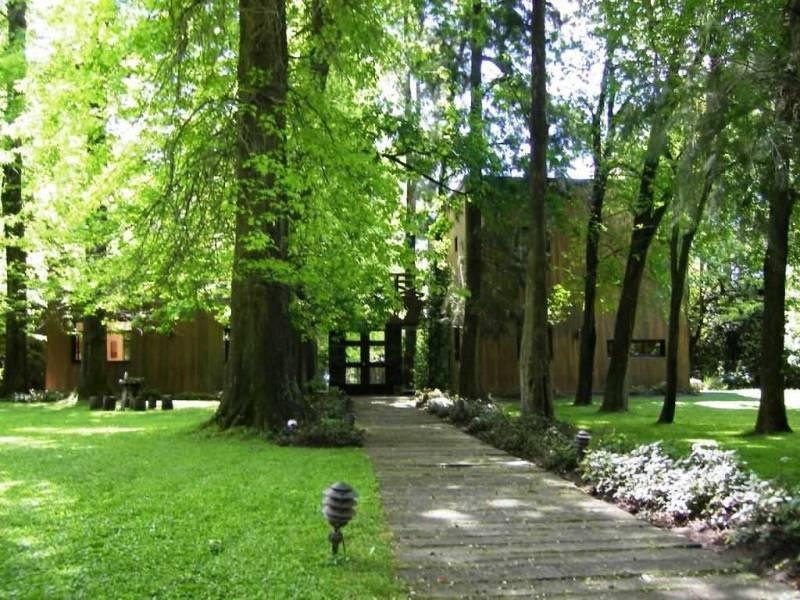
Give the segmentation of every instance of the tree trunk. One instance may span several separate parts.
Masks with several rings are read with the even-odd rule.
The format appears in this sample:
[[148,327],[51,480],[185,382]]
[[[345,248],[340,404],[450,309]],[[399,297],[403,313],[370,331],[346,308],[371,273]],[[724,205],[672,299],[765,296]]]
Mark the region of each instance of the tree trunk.
[[[405,242],[409,252],[409,260],[406,270],[408,291],[403,297],[414,298],[417,273],[416,264],[416,236],[413,230],[415,226],[417,208],[418,186],[410,171],[406,180],[406,216],[409,227],[405,233]],[[403,348],[403,372],[402,376],[404,388],[412,388],[415,384],[415,368],[417,345],[417,332],[415,326],[405,328],[405,338]],[[404,90],[404,110],[406,118],[410,121],[420,112],[419,99],[419,90],[410,66],[406,74]],[[410,144],[405,158],[408,165],[413,165],[414,157],[410,151]],[[404,25],[407,32],[410,27],[407,15]]]
[[[450,359],[452,348],[450,331],[451,323],[447,315],[446,304],[446,293],[449,283],[449,271],[438,262],[435,258],[431,265],[431,277],[432,285],[428,285],[428,292],[426,296],[427,308],[425,312],[427,340],[427,380],[424,385],[430,388],[448,389],[451,384]],[[446,177],[446,168],[444,162],[440,166],[440,184],[438,190],[440,197],[445,197],[444,181]],[[442,242],[442,229],[437,227],[433,232],[435,242]]]
[[[595,308],[599,258],[598,254],[600,230],[602,225],[602,213],[608,176],[607,160],[608,156],[608,147],[603,151],[602,116],[604,111],[611,72],[611,56],[605,62],[598,102],[592,121],[592,142],[594,174],[585,253],[584,299],[582,325],[580,332],[579,371],[575,405],[590,405],[592,396],[594,358],[596,347],[596,321]],[[609,98],[608,125],[610,130],[613,105],[613,101]]]
[[[12,160],[3,166],[2,209],[5,223],[7,311],[5,315],[5,356],[3,380],[3,396],[26,392],[28,387],[27,322],[27,254],[22,245],[26,227],[21,215],[23,203],[22,194],[22,174],[23,166],[19,140],[13,139],[7,149],[12,155]],[[7,4],[9,51],[21,54],[23,66],[26,32],[26,4],[24,0],[10,0]],[[14,86],[25,73],[21,72],[12,74],[7,86],[6,124],[12,124],[21,112],[23,99]]]
[[430,388],[447,389],[450,385],[450,363],[449,359],[451,351],[450,322],[446,317],[446,298],[443,291],[447,286],[448,280],[447,271],[434,262],[432,277],[435,284],[429,288],[427,296],[428,307],[426,312],[427,336],[427,366],[428,378],[424,385]]
[[545,208],[547,185],[546,151],[547,147],[547,125],[546,114],[547,102],[545,56],[545,0],[533,0],[531,34],[532,55],[531,70],[532,83],[531,90],[530,144],[531,148],[529,205],[530,223],[526,279],[523,331],[521,346],[520,372],[521,405],[523,414],[535,414],[550,418],[553,412],[549,373],[549,355],[547,309],[547,281],[548,261],[546,247],[547,226]]
[[106,335],[106,328],[100,314],[95,314],[84,316],[83,321],[83,329],[81,339],[81,361],[79,374],[78,395],[81,400],[87,400],[93,396],[101,398],[109,393],[106,366],[107,362]]
[[625,384],[629,355],[638,304],[639,293],[646,264],[647,253],[663,216],[666,205],[653,209],[651,213],[637,215],[635,219],[616,319],[605,393],[601,411],[627,411],[627,392]]
[[[705,110],[697,124],[698,139],[696,145],[685,148],[683,153],[686,158],[690,174],[695,161],[701,162],[704,173],[702,189],[695,205],[691,207],[688,223],[684,226],[677,214],[673,224],[670,243],[670,264],[671,292],[667,343],[665,396],[658,422],[664,424],[674,423],[678,381],[678,351],[681,309],[683,305],[691,249],[694,238],[703,218],[708,200],[717,175],[717,163],[722,152],[718,142],[720,133],[725,126],[725,114],[727,99],[720,86],[721,74],[721,62],[718,49],[715,45],[711,52]],[[697,182],[690,176],[686,178],[679,175],[675,185],[695,187]],[[690,190],[687,197],[693,197]]]
[[691,229],[685,233],[681,234],[679,225],[676,221],[672,229],[670,244],[670,266],[671,288],[666,355],[666,391],[658,423],[669,424],[674,422],[677,392],[678,362],[679,325],[688,268],[690,247],[697,228]]
[[627,411],[627,392],[625,382],[630,348],[638,304],[638,299],[648,251],[667,207],[666,201],[660,206],[655,206],[653,183],[666,141],[666,117],[662,112],[658,112],[651,127],[641,178],[636,211],[616,319],[604,398],[601,411]]
[[761,397],[755,429],[756,433],[790,432],[784,401],[784,385],[783,366],[785,323],[785,291],[788,244],[788,235],[796,192],[790,185],[790,156],[795,153],[799,130],[796,120],[796,115],[800,102],[800,82],[797,77],[800,64],[800,0],[788,0],[786,8],[786,65],[780,65],[783,82],[779,92],[782,109],[778,115],[791,137],[777,144],[778,155],[772,157],[768,171],[767,196],[769,203],[769,213],[767,231],[767,247],[764,270],[764,315],[762,328],[761,351],[762,362],[760,375]]
[[[673,225],[670,243],[670,265],[671,289],[666,362],[666,385],[665,396],[658,422],[668,424],[674,422],[677,395],[678,373],[678,351],[681,307],[682,308],[688,270],[690,253],[693,241],[703,216],[705,209],[716,175],[715,167],[716,157],[712,156],[707,162],[711,164],[705,178],[700,198],[692,216],[691,223],[686,231],[682,233],[678,219]],[[718,128],[713,135],[718,134],[723,125],[720,119],[716,119]]]
[[311,69],[314,78],[317,85],[322,92],[325,89],[330,69],[329,52],[323,35],[323,31],[328,21],[324,0],[312,0],[311,5],[311,15],[312,45],[310,53]]
[[785,325],[785,285],[788,245],[788,235],[793,205],[793,199],[786,172],[788,165],[784,165],[775,169],[784,171],[781,175],[775,174],[781,180],[768,192],[769,212],[767,231],[767,249],[764,267],[764,312],[761,343],[761,397],[755,429],[756,433],[790,432],[784,400],[784,388],[783,365]]
[[[470,198],[465,207],[466,251],[466,283],[469,294],[465,302],[463,331],[461,341],[459,377],[459,394],[469,398],[477,398],[481,396],[481,384],[479,376],[478,354],[479,350],[479,306],[482,278],[482,238],[481,234],[482,218],[479,194],[482,161],[476,157],[472,157],[468,181]],[[482,98],[483,93],[481,72],[483,49],[482,34],[480,30],[481,2],[473,2],[473,9],[470,45],[471,54],[470,73],[470,136],[475,143],[472,147],[474,151],[483,135]]]
[[285,0],[240,0],[240,40],[238,70],[238,99],[239,103],[237,179],[239,184],[231,302],[231,328],[229,358],[224,395],[216,416],[221,427],[251,426],[261,430],[277,429],[300,411],[289,311],[290,288],[265,269],[265,264],[286,261],[289,224],[285,214],[287,199],[278,182],[281,170],[285,168],[284,140],[285,130],[285,104],[288,81]]

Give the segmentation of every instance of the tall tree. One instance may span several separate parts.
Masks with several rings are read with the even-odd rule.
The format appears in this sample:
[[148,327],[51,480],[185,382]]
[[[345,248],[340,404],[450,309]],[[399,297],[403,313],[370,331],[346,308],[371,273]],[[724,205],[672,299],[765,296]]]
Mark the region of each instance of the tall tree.
[[472,17],[470,21],[470,62],[469,85],[470,95],[469,118],[470,160],[467,184],[469,198],[465,208],[465,219],[466,283],[469,294],[465,302],[463,332],[461,338],[461,344],[459,374],[459,394],[471,398],[475,398],[481,395],[478,361],[480,328],[480,300],[482,283],[483,257],[481,229],[482,225],[481,200],[480,196],[482,173],[481,149],[483,136],[483,94],[482,69],[484,46],[484,33],[482,9],[482,2],[479,0],[472,3]]
[[[592,115],[591,128],[592,157],[594,169],[590,202],[585,255],[584,295],[583,312],[579,346],[579,370],[575,405],[591,405],[593,385],[594,357],[596,346],[596,330],[595,307],[597,290],[599,259],[599,244],[603,218],[602,214],[610,169],[609,162],[614,123],[613,48],[608,48],[596,107]],[[605,116],[605,137],[603,125]]]
[[678,160],[677,173],[674,184],[677,190],[673,211],[674,215],[670,239],[670,280],[671,284],[666,355],[666,386],[664,400],[658,422],[668,424],[674,422],[678,387],[678,351],[681,313],[684,305],[686,284],[691,249],[699,227],[703,219],[708,201],[720,170],[721,152],[719,140],[726,121],[725,116],[726,101],[721,79],[722,64],[718,49],[714,49],[710,58],[710,69],[706,78],[705,110],[697,119],[690,118],[685,143]]
[[281,181],[285,164],[284,140],[286,124],[285,112],[288,82],[288,57],[286,23],[286,8],[284,0],[239,0],[238,111],[238,149],[237,176],[239,185],[236,212],[236,235],[231,296],[231,338],[225,390],[216,418],[221,427],[252,426],[263,430],[276,429],[297,411],[298,394],[291,351],[292,331],[289,315],[289,286],[277,278],[275,266],[286,260],[289,229],[286,207],[287,201]]
[[[2,206],[5,236],[7,309],[5,315],[5,357],[3,379],[3,395],[26,391],[28,386],[27,325],[27,253],[23,245],[25,233],[22,188],[23,161],[18,137],[13,133],[6,149],[12,157],[3,166]],[[26,8],[26,0],[8,0],[6,7],[8,26],[8,44],[6,63],[12,67],[5,85],[7,95],[5,117],[7,126],[12,126],[21,112],[24,99],[17,87],[25,72]]]
[[[645,267],[648,251],[668,205],[664,198],[656,197],[655,180],[659,164],[666,145],[667,114],[665,106],[655,105],[656,114],[651,125],[640,181],[629,248],[616,317],[605,392],[601,411],[627,411],[627,396],[625,385],[630,347],[638,304],[638,298]],[[666,104],[670,93],[668,88],[661,92],[660,104]],[[670,85],[666,82],[661,82],[662,87]]]
[[800,106],[800,0],[788,0],[784,12],[784,30],[777,58],[776,114],[778,130],[772,155],[769,159],[763,185],[769,208],[767,231],[767,248],[764,266],[764,313],[761,343],[761,399],[755,429],[757,433],[790,432],[784,400],[783,354],[784,350],[786,271],[790,221],[798,191],[792,180],[797,176],[792,174],[798,160],[797,145],[800,140],[798,121]]
[[[677,108],[681,99],[693,91],[687,82],[692,82],[708,51],[706,29],[711,18],[709,5],[688,0],[679,0],[669,7],[637,2],[623,3],[613,2],[605,3],[604,14],[619,34],[615,39],[622,72],[631,91],[629,100],[636,120],[627,119],[624,145],[633,150],[633,158],[638,164],[637,191],[631,204],[633,219],[628,252],[615,321],[602,411],[627,411],[626,379],[641,286],[646,267],[647,255],[672,198],[673,170],[661,160],[669,153],[669,140],[674,128]],[[639,140],[647,140],[643,148]]]
[[[405,183],[405,199],[406,221],[405,242],[408,249],[408,260],[405,266],[407,288],[404,294],[404,301],[411,303],[416,292],[415,282],[417,277],[416,258],[416,242],[415,225],[419,192],[419,187],[413,170],[415,160],[411,149],[413,145],[407,144],[409,149],[405,158],[409,171]],[[420,112],[420,87],[413,71],[413,55],[408,60],[407,71],[405,75],[403,90],[404,116],[407,122],[418,123]],[[405,335],[402,351],[402,383],[409,387],[415,383],[414,370],[417,346],[417,327],[409,327],[404,329]],[[421,25],[423,16],[421,4],[418,8],[420,12],[414,20],[408,13],[404,17],[404,33],[408,40],[419,35],[414,31],[417,22]]]
[[548,263],[546,238],[547,228],[545,205],[547,190],[547,101],[545,55],[545,18],[546,2],[542,0],[532,0],[531,42],[531,109],[529,126],[531,152],[529,201],[528,206],[530,222],[525,288],[524,318],[521,344],[520,373],[521,407],[524,414],[537,414],[550,418],[553,414],[553,410],[549,372],[547,304],[547,279]]

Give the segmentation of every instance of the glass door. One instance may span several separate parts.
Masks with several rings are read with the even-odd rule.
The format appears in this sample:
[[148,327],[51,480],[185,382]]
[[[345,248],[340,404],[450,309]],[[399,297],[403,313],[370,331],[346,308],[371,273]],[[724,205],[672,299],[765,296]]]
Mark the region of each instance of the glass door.
[[386,391],[387,378],[386,367],[386,347],[385,332],[381,330],[376,330],[365,333],[357,332],[346,332],[339,338],[338,342],[343,347],[344,361],[344,379],[342,383],[346,392],[359,394],[382,393]]

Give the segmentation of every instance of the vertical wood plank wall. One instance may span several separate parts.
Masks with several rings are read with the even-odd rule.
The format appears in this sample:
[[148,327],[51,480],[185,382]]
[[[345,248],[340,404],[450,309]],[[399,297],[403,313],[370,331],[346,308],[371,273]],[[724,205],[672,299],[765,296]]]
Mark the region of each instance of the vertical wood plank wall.
[[[520,323],[510,316],[501,327],[493,326],[488,332],[482,326],[479,344],[479,375],[483,392],[501,396],[515,396],[519,394],[518,351]],[[582,317],[579,303],[572,307],[566,319],[554,326],[552,332],[551,380],[557,393],[573,394],[577,387],[579,351],[579,333]],[[633,339],[667,340],[668,294],[646,275],[642,285]],[[596,306],[597,343],[594,360],[593,390],[600,392],[604,390],[608,368],[607,343],[613,336],[616,300],[614,296],[610,313],[598,298]],[[579,244],[582,250],[585,241],[582,236],[555,230],[551,227],[549,240],[550,262],[549,280],[551,285],[564,282],[564,271],[575,268],[565,257],[575,253],[574,245]],[[509,287],[509,270],[498,264],[492,241],[491,212],[484,210],[484,290],[501,289],[507,294]],[[627,387],[642,386],[652,387],[666,380],[666,357],[635,357],[629,360]],[[461,287],[465,285],[463,274],[465,236],[463,210],[453,216],[448,260],[453,272],[453,284]],[[678,358],[678,384],[680,389],[689,389],[688,324],[682,314],[680,328]],[[520,220],[512,220],[501,228],[501,236],[510,239],[515,230],[523,226]],[[566,212],[581,210],[579,186],[571,200],[573,204]],[[452,388],[456,390],[458,361],[451,355]],[[623,241],[630,232],[622,223],[617,223],[618,234]],[[518,318],[521,311],[524,290],[518,289]],[[455,324],[461,323],[456,310],[453,316]],[[501,210],[508,210],[510,202]],[[619,260],[624,261],[624,252]]]
[[[109,387],[116,392],[119,388],[118,381],[126,371],[132,376],[145,378],[144,387],[158,390],[163,393],[192,392],[214,393],[222,389],[224,373],[224,328],[207,313],[198,312],[193,319],[178,323],[171,333],[165,334],[135,330],[131,333],[130,361],[108,362]],[[79,372],[79,363],[73,362],[71,336],[65,332],[58,314],[50,314],[46,325],[47,345],[46,388],[50,390],[71,391],[77,387]]]

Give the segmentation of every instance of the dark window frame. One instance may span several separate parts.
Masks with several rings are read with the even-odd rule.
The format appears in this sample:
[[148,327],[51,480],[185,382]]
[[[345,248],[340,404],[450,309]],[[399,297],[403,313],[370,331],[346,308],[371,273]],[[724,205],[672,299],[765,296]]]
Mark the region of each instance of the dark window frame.
[[71,362],[76,364],[80,363],[82,359],[81,352],[81,348],[82,342],[80,333],[74,333],[70,335],[70,346]]

